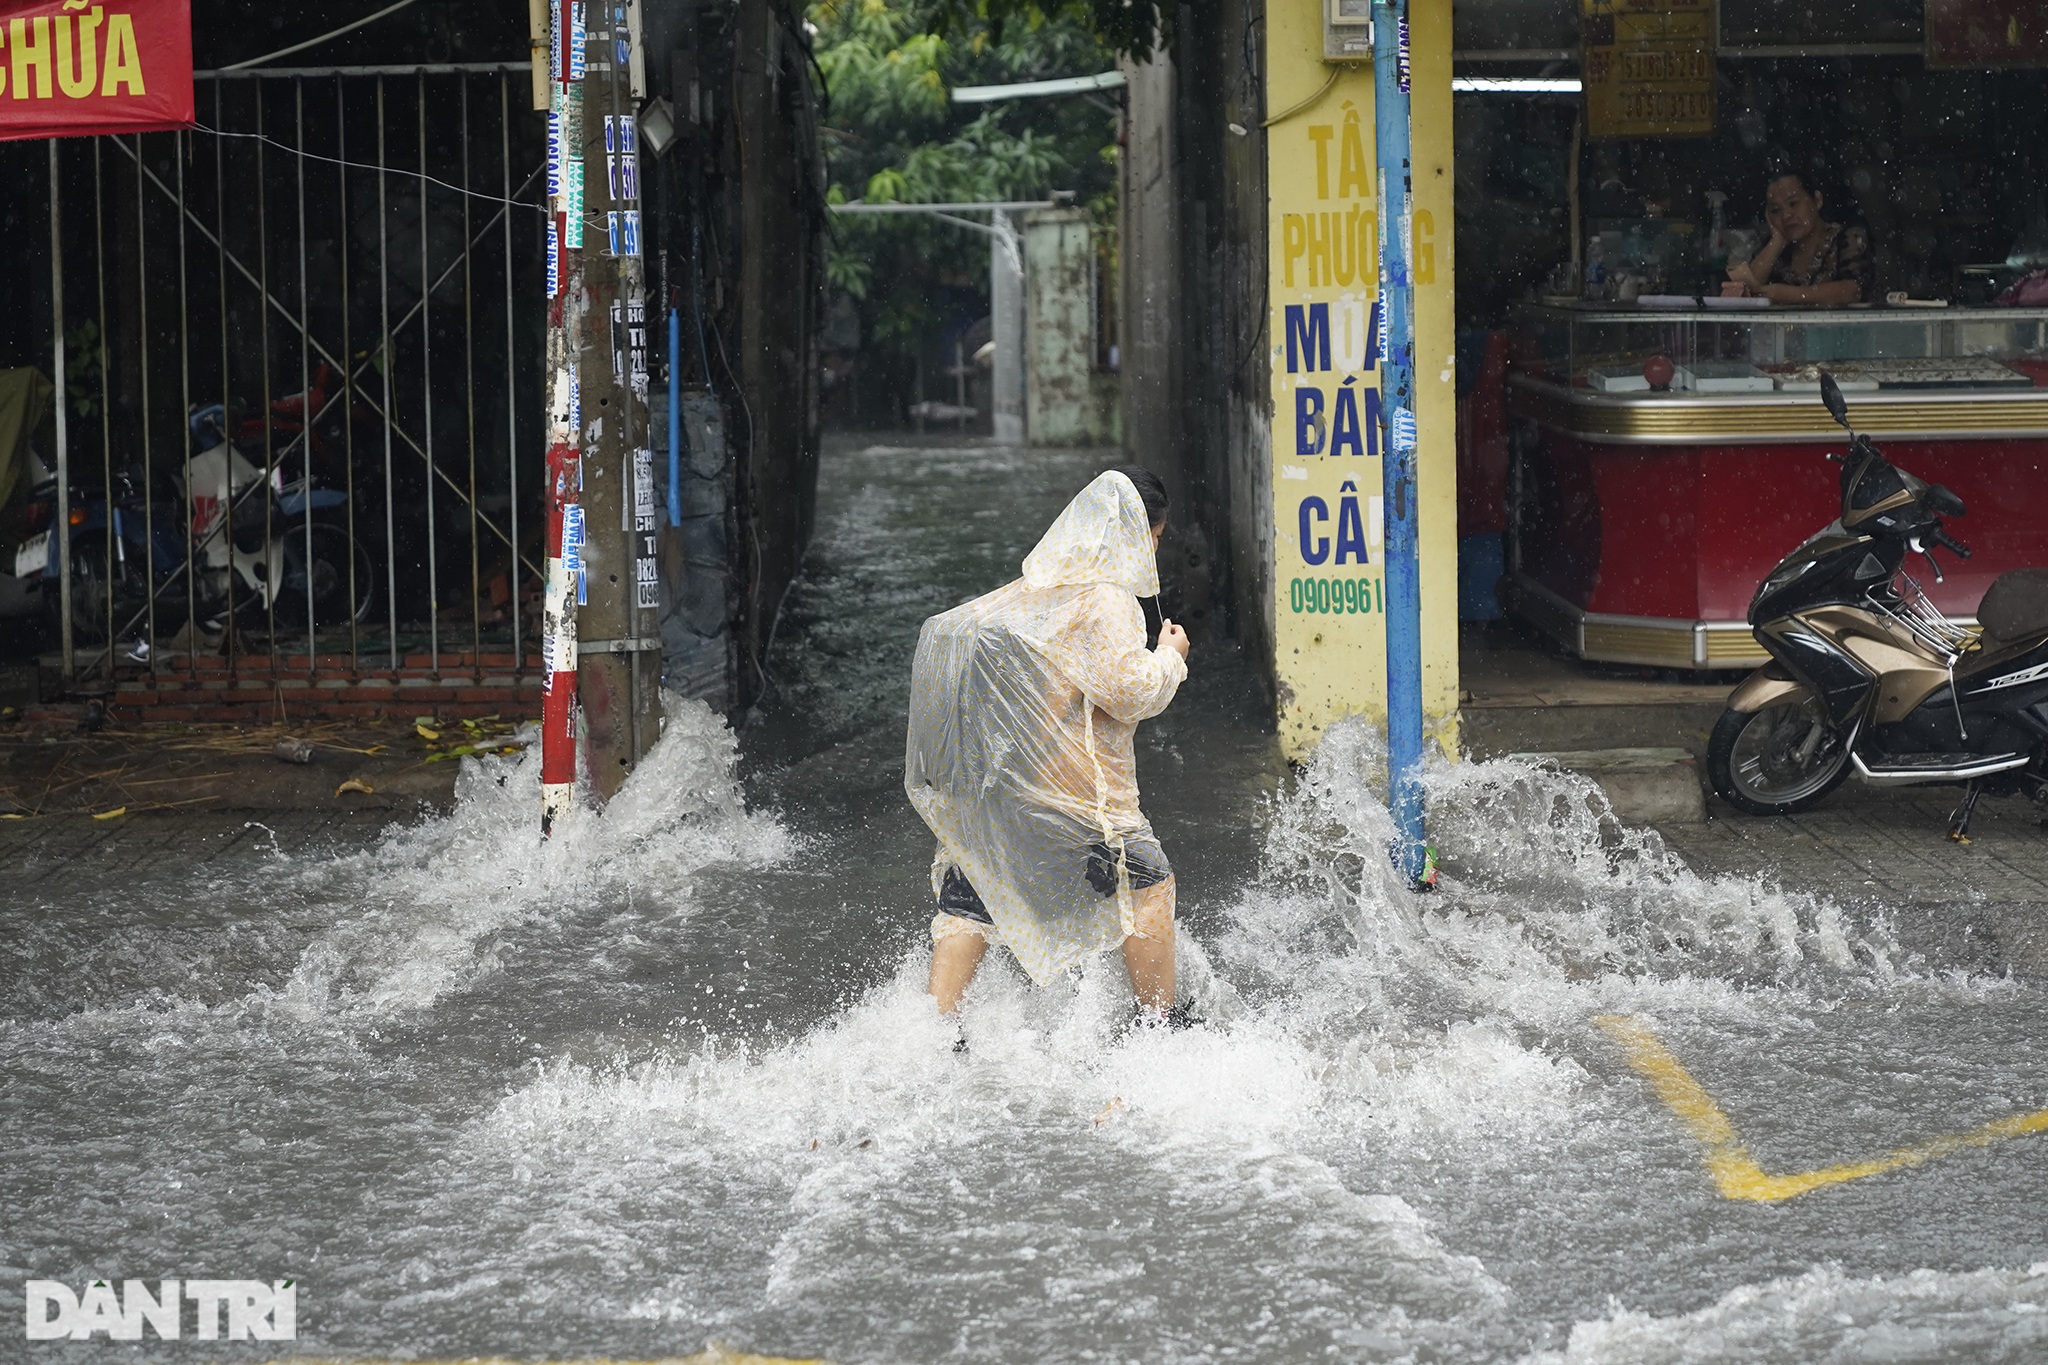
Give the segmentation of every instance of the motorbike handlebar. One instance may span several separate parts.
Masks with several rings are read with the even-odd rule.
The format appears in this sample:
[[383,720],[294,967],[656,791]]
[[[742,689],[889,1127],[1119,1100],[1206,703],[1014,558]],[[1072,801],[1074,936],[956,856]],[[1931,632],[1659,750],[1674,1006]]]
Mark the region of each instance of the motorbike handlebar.
[[1965,545],[1951,537],[1944,529],[1937,527],[1930,534],[1929,539],[1934,543],[1944,547],[1966,561],[1972,557],[1972,551]]

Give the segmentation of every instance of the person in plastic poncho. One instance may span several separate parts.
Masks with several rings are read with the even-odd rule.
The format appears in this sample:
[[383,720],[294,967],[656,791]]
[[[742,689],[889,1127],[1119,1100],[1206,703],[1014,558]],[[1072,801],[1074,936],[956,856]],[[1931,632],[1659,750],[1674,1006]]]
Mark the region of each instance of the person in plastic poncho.
[[1174,875],[1139,805],[1133,744],[1136,723],[1162,713],[1187,675],[1188,636],[1175,623],[1160,621],[1157,647],[1148,647],[1146,608],[1159,592],[1155,554],[1165,521],[1167,494],[1154,474],[1128,467],[1106,471],[1075,497],[1024,561],[1022,578],[924,622],[913,664],[905,780],[908,797],[938,839],[931,884],[938,899],[929,989],[942,1013],[953,1015],[991,940],[1006,945],[1033,981],[1041,986],[1083,959],[1121,945],[1142,1023],[1165,1022],[1174,1006]]

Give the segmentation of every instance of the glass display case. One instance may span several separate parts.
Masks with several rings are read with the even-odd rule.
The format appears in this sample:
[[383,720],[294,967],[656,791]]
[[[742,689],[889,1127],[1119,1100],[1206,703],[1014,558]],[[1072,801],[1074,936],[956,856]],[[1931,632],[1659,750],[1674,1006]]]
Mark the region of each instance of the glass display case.
[[[1603,304],[1524,306],[1512,323],[1522,372],[1597,391],[1642,393],[1737,392],[1759,388],[1808,392],[1817,388],[1818,373],[1809,368],[1822,363],[1849,389],[2048,386],[2048,308],[1662,308]],[[1659,356],[1671,361],[1675,374],[1660,387],[1661,368],[1644,377],[1644,366]],[[1693,384],[1703,370],[1714,378]]]
[[1998,572],[2048,560],[2048,308],[1712,308],[1681,298],[1670,308],[1606,303],[1526,306],[1513,323],[1509,410],[1518,422],[1510,469],[1510,524],[1504,602],[1582,658],[1696,669],[1749,667],[1763,659],[1745,618],[1754,588],[1786,552],[1839,515],[1838,468],[1820,455],[1840,452],[1845,439],[1817,392],[1824,371],[1842,385],[1856,431],[1878,440],[1897,466],[1956,491],[1970,511],[1957,529],[1978,553],[1950,566],[1928,592],[1946,614],[1966,620]]

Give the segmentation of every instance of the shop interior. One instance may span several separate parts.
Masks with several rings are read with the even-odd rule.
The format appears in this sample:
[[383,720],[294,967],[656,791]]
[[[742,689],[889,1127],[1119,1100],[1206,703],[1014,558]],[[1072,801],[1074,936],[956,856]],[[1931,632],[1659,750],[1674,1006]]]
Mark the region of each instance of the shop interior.
[[[2041,99],[2048,19],[2018,0],[1867,0],[1827,7],[1730,0],[1711,8],[1711,126],[1685,135],[1608,137],[1588,125],[1583,42],[1594,32],[1571,0],[1463,0],[1456,13],[1461,594],[1468,704],[1532,691],[1514,678],[1541,675],[1549,687],[1659,684],[1703,706],[1761,659],[1742,614],[1757,580],[1832,515],[1836,469],[1822,457],[1845,442],[1818,401],[1819,371],[1833,372],[1886,447],[1968,494],[1981,553],[1928,592],[1951,617],[1965,621],[1999,569],[2048,561],[2033,505],[2047,459],[2048,357],[2048,102]],[[1852,305],[1821,308],[1722,298],[1731,265],[1747,262],[1767,242],[1766,187],[1789,171],[1813,191],[1823,219],[1867,240],[1873,281]],[[1686,4],[1586,5],[1582,9],[1687,10]]]

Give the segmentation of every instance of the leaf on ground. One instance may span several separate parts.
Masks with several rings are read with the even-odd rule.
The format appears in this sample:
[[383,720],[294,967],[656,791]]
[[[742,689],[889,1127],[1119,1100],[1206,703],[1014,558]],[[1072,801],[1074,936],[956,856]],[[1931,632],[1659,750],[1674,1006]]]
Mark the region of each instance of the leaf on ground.
[[127,807],[123,805],[106,811],[94,813],[91,818],[101,821],[110,820],[124,816],[127,812]]
[[416,723],[416,733],[422,738],[434,742],[440,738],[440,732],[423,723]]
[[353,777],[339,784],[334,793],[336,797],[352,792],[368,795],[375,793],[375,788],[361,779]]

